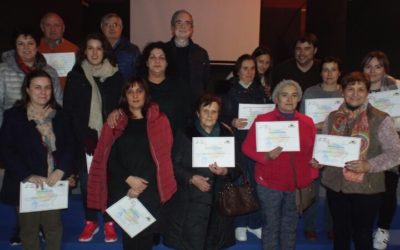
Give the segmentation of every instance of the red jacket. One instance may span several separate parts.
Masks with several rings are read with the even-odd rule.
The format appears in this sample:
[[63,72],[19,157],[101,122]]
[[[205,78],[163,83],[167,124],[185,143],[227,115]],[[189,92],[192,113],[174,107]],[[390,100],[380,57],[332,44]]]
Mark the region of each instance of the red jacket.
[[294,172],[291,166],[291,162],[294,162],[297,178],[297,187],[301,188],[310,184],[314,179],[318,177],[318,170],[312,167],[310,163],[312,156],[313,149],[316,131],[316,129],[312,119],[296,111],[293,120],[299,121],[300,147],[300,152],[282,152],[275,160],[265,160],[265,152],[256,152],[256,132],[255,123],[262,121],[286,121],[276,107],[275,111],[257,116],[247,135],[242,145],[242,149],[243,153],[256,162],[255,167],[255,178],[256,182],[269,188],[281,191],[287,191],[291,192],[295,190]]
[[[165,114],[160,112],[157,104],[152,103],[149,108],[146,115],[147,121],[147,132],[150,146],[150,150],[157,169],[157,185],[160,197],[162,203],[168,201],[177,190],[177,185],[173,171],[173,167],[171,157],[173,138],[169,122]],[[123,115],[118,119],[118,123],[116,127],[112,129],[105,123],[102,129],[99,141],[95,151],[88,179],[88,187],[87,204],[89,208],[99,209],[103,211],[107,208],[108,187],[107,180],[107,164],[112,145],[117,138],[123,134],[128,122],[128,117]]]

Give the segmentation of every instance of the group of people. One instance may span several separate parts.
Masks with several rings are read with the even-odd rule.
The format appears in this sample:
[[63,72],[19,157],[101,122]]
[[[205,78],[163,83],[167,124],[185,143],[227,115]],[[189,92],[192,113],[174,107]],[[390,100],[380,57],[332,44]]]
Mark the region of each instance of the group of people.
[[[368,93],[400,88],[400,82],[389,75],[389,60],[382,51],[369,52],[362,62],[362,71],[351,72],[340,80],[342,72],[340,59],[328,56],[321,62],[315,58],[318,48],[317,37],[312,34],[305,34],[296,39],[293,58],[273,67],[271,51],[262,45],[249,54],[242,54],[236,62],[229,80],[229,90],[219,96],[205,92],[211,73],[207,51],[192,41],[193,17],[187,10],[177,10],[171,18],[172,39],[167,42],[151,42],[142,51],[121,36],[123,25],[121,18],[115,13],[106,14],[101,20],[101,33],[88,34],[80,48],[62,37],[65,27],[61,16],[52,12],[44,15],[40,24],[43,36],[40,40],[32,30],[18,29],[14,35],[15,49],[3,53],[0,68],[0,159],[6,170],[0,195],[1,201],[15,206],[17,214],[17,230],[9,243],[21,241],[24,249],[40,249],[39,231],[43,231],[48,249],[60,249],[62,242],[61,210],[25,213],[19,213],[19,182],[30,182],[39,187],[55,185],[59,180],[68,179],[72,187],[79,181],[85,217],[84,227],[77,240],[88,243],[99,230],[98,215],[103,216],[104,242],[115,242],[118,238],[114,221],[104,210],[123,197],[138,198],[158,221],[133,238],[122,231],[123,249],[152,249],[158,233],[162,235],[164,245],[181,250],[226,248],[238,241],[246,241],[248,231],[261,239],[264,250],[295,249],[299,215],[296,206],[295,189],[312,186],[318,194],[321,184],[326,190],[325,229],[336,250],[350,249],[353,241],[356,249],[385,249],[389,239],[389,229],[397,206],[396,195],[400,157],[400,118],[393,118],[372,106],[368,100]],[[344,168],[320,165],[312,156],[316,134],[323,134],[360,137],[362,141],[360,159],[348,162]],[[256,144],[256,122],[297,121],[299,125],[300,151],[289,152],[277,147],[268,152],[258,152]],[[192,168],[192,137],[235,137],[235,166],[220,166],[213,162],[206,168]],[[218,195],[226,183],[239,183],[249,181],[259,201],[260,210],[233,218],[223,215],[218,208]],[[305,114],[305,101],[309,99],[343,97],[343,103],[322,122],[316,124]],[[54,53],[76,53],[75,64],[66,76],[60,75],[46,62],[45,55]],[[273,111],[258,116],[247,131],[248,120],[238,116],[239,104],[269,104],[275,104]],[[304,213],[306,239],[317,239],[316,221],[319,202],[318,197]],[[375,219],[379,213],[378,228],[373,235]]]

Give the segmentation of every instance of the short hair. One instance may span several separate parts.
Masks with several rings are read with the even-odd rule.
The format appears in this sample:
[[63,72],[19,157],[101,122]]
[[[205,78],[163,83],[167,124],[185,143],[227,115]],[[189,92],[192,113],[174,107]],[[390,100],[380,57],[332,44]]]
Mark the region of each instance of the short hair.
[[222,102],[221,98],[213,94],[209,93],[205,93],[199,97],[195,105],[195,108],[196,112],[200,112],[200,109],[205,106],[207,106],[213,103],[214,102],[218,104],[218,112],[220,115],[222,108]]
[[171,26],[174,27],[175,25],[176,20],[180,14],[185,13],[191,17],[192,21],[192,27],[194,24],[193,17],[191,13],[188,11],[184,9],[180,9],[180,10],[175,11],[171,18]]
[[122,19],[118,14],[114,13],[109,13],[105,15],[101,18],[101,22],[100,27],[102,28],[106,21],[111,18],[114,17],[119,19],[120,21],[121,26],[123,29],[123,24]]
[[19,27],[21,28],[16,28],[13,34],[13,48],[16,49],[16,41],[19,36],[29,36],[33,38],[35,42],[37,47],[39,47],[40,41],[40,37],[39,33],[35,30],[31,28],[25,27]]
[[30,96],[28,95],[26,90],[29,88],[31,83],[34,78],[43,77],[45,77],[49,79],[51,87],[51,96],[45,107],[57,108],[58,105],[54,96],[54,91],[53,82],[51,76],[45,71],[41,69],[37,69],[32,71],[25,76],[21,89],[22,99],[16,102],[15,106],[20,106],[26,109],[28,105],[31,101]]
[[163,51],[166,59],[167,64],[166,73],[165,71],[166,76],[169,76],[171,72],[172,64],[171,60],[171,56],[169,53],[169,51],[164,43],[160,41],[156,41],[158,42],[152,42],[147,44],[143,51],[141,58],[140,67],[140,72],[142,76],[146,76],[148,75],[148,71],[147,62],[153,49],[159,49]]
[[272,99],[275,103],[275,99],[279,94],[283,88],[289,85],[292,86],[296,87],[299,99],[299,101],[301,100],[302,96],[302,90],[300,86],[296,81],[290,79],[288,80],[284,79],[278,83],[274,89],[272,95]]
[[40,21],[40,25],[43,25],[45,19],[46,19],[51,16],[55,16],[59,18],[62,22],[63,26],[64,24],[65,26],[63,18],[57,13],[55,12],[48,12],[42,16]]
[[294,46],[295,47],[298,42],[303,43],[307,42],[308,43],[313,45],[315,47],[313,48],[318,48],[319,44],[319,43],[318,39],[316,35],[312,33],[305,33],[301,35],[296,39]]
[[77,53],[77,63],[80,65],[86,58],[85,52],[87,48],[87,42],[90,40],[96,40],[100,41],[101,44],[103,49],[103,60],[108,59],[111,65],[116,66],[116,59],[111,45],[104,35],[99,33],[92,33],[88,35],[87,35],[80,49]]
[[131,88],[135,85],[137,85],[142,88],[145,92],[145,100],[144,105],[142,109],[142,112],[143,116],[146,116],[147,111],[150,105],[151,101],[149,86],[148,85],[144,79],[139,77],[133,77],[123,86],[120,99],[119,102],[119,108],[122,109],[127,116],[132,117],[133,115],[129,108],[129,104],[127,98],[127,93],[130,88]]
[[363,70],[370,61],[374,58],[376,58],[380,64],[384,67],[386,73],[389,73],[390,71],[390,64],[387,56],[384,52],[377,50],[376,50],[368,53],[363,59],[361,64],[362,70]]
[[257,65],[254,57],[248,54],[244,54],[240,56],[235,63],[233,71],[233,75],[236,77],[238,77],[238,74],[242,66],[242,63],[245,61],[250,60],[254,62],[255,66]]
[[323,65],[326,63],[335,63],[338,67],[339,72],[342,72],[342,62],[340,58],[331,56],[327,56],[329,57],[325,57],[322,61],[321,66],[321,70],[320,70],[322,73]]
[[370,79],[368,75],[362,72],[358,71],[354,71],[344,76],[341,83],[343,91],[346,87],[350,85],[354,85],[356,82],[360,82],[364,83],[368,92],[370,89]]

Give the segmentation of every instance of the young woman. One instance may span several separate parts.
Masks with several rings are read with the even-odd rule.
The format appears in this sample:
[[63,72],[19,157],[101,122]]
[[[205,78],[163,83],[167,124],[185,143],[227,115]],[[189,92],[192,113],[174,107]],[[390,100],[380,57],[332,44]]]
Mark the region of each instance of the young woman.
[[264,88],[264,91],[267,103],[273,103],[271,96],[272,95],[271,90],[272,92],[272,73],[271,75],[273,65],[272,56],[270,50],[266,47],[264,47],[260,46],[255,49],[252,54],[256,61],[257,69],[257,73],[256,78],[259,82]]
[[[20,182],[30,182],[41,188],[45,183],[51,187],[67,175],[68,169],[73,163],[73,146],[72,132],[67,117],[56,101],[53,90],[52,77],[43,70],[35,70],[27,74],[22,87],[22,99],[4,113],[4,121],[0,131],[0,150],[5,169],[4,181],[1,193],[1,201],[19,207]],[[46,236],[46,249],[61,249],[62,237],[61,209],[53,210],[18,214],[21,240],[24,249],[40,249],[39,228],[43,229]]]

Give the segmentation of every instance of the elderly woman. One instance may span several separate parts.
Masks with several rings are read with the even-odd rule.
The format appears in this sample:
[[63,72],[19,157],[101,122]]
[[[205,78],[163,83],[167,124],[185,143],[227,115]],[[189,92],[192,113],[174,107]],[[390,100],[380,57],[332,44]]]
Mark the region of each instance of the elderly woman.
[[[397,208],[397,189],[399,178],[399,169],[398,166],[388,171],[385,171],[385,191],[383,194],[383,201],[380,207],[378,216],[377,229],[374,235],[374,248],[379,249],[386,249],[389,239],[389,230]],[[369,92],[377,92],[390,90],[394,90],[400,88],[400,81],[388,75],[390,68],[389,61],[385,53],[381,51],[370,51],[364,58],[362,62],[362,66],[364,73],[370,77],[371,85]],[[394,119],[397,132],[400,133],[400,117],[395,117]]]
[[[42,187],[45,183],[50,186],[54,185],[65,176],[68,169],[73,163],[73,146],[72,134],[67,117],[56,101],[54,96],[52,79],[50,75],[42,70],[34,70],[27,74],[22,87],[22,99],[4,113],[4,121],[0,131],[0,146],[1,158],[5,167],[4,183],[1,192],[1,201],[19,207],[20,182],[29,182],[34,184],[38,187]],[[40,249],[39,228],[42,227],[46,236],[46,249],[61,249],[62,239],[62,232],[61,209],[24,213],[19,214],[20,235],[24,249]]]
[[217,193],[222,190],[225,183],[231,181],[237,176],[237,172],[235,168],[231,168],[219,167],[216,163],[212,164],[207,168],[192,168],[192,137],[213,137],[232,136],[232,133],[227,125],[217,121],[221,110],[221,100],[217,97],[209,94],[205,94],[199,99],[196,106],[196,113],[197,117],[193,125],[179,132],[174,142],[174,154],[173,152],[175,174],[178,181],[179,186],[174,205],[171,223],[164,242],[168,246],[180,250],[188,250],[221,249],[235,244],[233,218],[227,217],[220,214],[217,205]]
[[22,94],[21,91],[21,87],[26,74],[36,69],[42,69],[48,73],[51,77],[55,96],[57,102],[62,106],[62,91],[56,71],[47,64],[43,55],[38,52],[39,40],[39,36],[33,31],[26,29],[17,29],[14,34],[13,40],[14,42],[14,49],[3,53],[2,56],[2,63],[0,65],[0,125],[2,124],[4,111],[14,105],[16,101],[21,99]]
[[[354,241],[355,250],[373,250],[372,231],[376,216],[381,203],[381,193],[385,191],[384,175],[383,171],[392,168],[400,163],[400,141],[391,118],[386,114],[370,105],[368,101],[368,93],[370,89],[370,82],[368,76],[360,72],[352,72],[345,77],[342,83],[344,102],[337,111],[332,112],[325,121],[323,129],[324,134],[359,137],[362,139],[359,160],[347,162],[344,168],[325,166],[322,176],[322,183],[327,187],[327,198],[333,220],[334,240],[334,249],[339,250],[351,249],[351,242]],[[314,166],[320,167],[317,162],[313,161]]]
[[256,61],[257,69],[257,73],[256,78],[259,82],[264,88],[264,91],[267,103],[271,103],[273,102],[271,97],[272,77],[272,73],[271,75],[273,65],[271,51],[266,47],[260,46],[255,49],[252,54]]
[[[247,119],[243,118],[238,118],[239,104],[261,104],[265,103],[264,88],[255,80],[256,72],[256,61],[251,55],[245,54],[239,57],[235,64],[234,71],[234,78],[232,78],[233,84],[226,97],[224,100],[224,108],[222,114],[222,121],[230,125],[235,129],[234,133],[236,141],[239,146],[240,147],[248,131],[249,130],[242,130],[247,124]],[[261,239],[261,216],[259,211],[257,211],[246,215],[238,216],[235,223],[236,225],[235,236],[238,241],[247,241],[247,231],[254,234]],[[240,152],[237,157],[239,160],[239,164],[254,190],[256,189],[256,184],[254,180],[254,162]]]
[[[93,209],[88,208],[86,203],[87,195],[87,184],[88,168],[86,158],[93,155],[103,123],[109,113],[117,107],[123,86],[125,81],[117,66],[112,50],[111,46],[105,37],[100,34],[89,34],[86,38],[82,47],[77,55],[77,60],[76,64],[67,76],[64,99],[64,106],[72,120],[74,135],[78,145],[76,149],[77,153],[76,166],[79,172],[80,184],[85,213],[85,227],[79,237],[79,241],[84,242],[91,241],[94,234],[98,232],[97,215],[97,211]],[[104,233],[106,242],[113,242],[117,240],[117,237],[111,217],[105,216],[105,220]]]
[[[322,62],[321,75],[322,83],[310,87],[305,90],[301,103],[300,110],[301,113],[305,113],[305,103],[307,99],[324,98],[335,98],[342,97],[342,91],[341,86],[338,82],[341,72],[341,63],[340,59],[333,57],[326,57]],[[317,196],[313,204],[304,214],[304,233],[307,240],[317,240],[317,234],[316,227],[318,214],[319,200],[319,195]],[[328,207],[329,206],[325,206],[324,215],[324,224],[328,239],[333,239],[334,236],[332,230],[332,221]],[[314,182],[315,193],[319,194],[320,178],[319,178]],[[319,133],[322,131],[323,122],[315,124]]]
[[123,232],[123,249],[130,250],[151,250],[153,246],[153,235],[161,229],[163,219],[162,214],[163,205],[169,200],[176,191],[177,187],[173,171],[171,155],[172,147],[172,132],[167,118],[164,113],[160,112],[157,104],[150,102],[149,90],[147,85],[141,78],[133,78],[123,89],[119,107],[122,113],[117,122],[116,126],[112,128],[106,123],[103,128],[93,161],[89,178],[88,205],[105,211],[106,205],[111,205],[125,196],[138,198],[156,219],[158,221],[133,238]]
[[[292,80],[282,80],[275,88],[272,95],[273,100],[276,104],[276,108],[272,112],[260,115],[255,120],[242,146],[243,153],[256,162],[255,167],[255,180],[257,183],[257,189],[258,195],[261,205],[263,224],[262,233],[263,250],[275,250],[280,243],[281,248],[286,250],[295,249],[296,237],[296,231],[298,220],[298,216],[295,199],[295,188],[303,188],[311,184],[313,180],[318,176],[318,171],[310,164],[316,132],[312,119],[296,111],[297,104],[301,99],[302,93],[301,88],[298,83]],[[283,152],[281,147],[277,147],[271,151],[267,152],[257,152],[256,143],[256,128],[255,124],[258,122],[272,122],[275,121],[299,121],[300,152]]]

